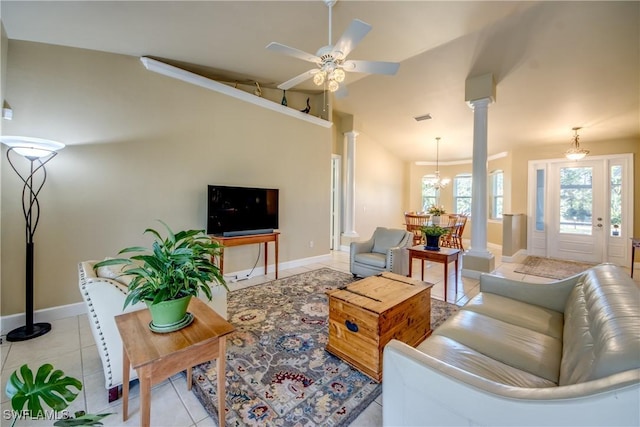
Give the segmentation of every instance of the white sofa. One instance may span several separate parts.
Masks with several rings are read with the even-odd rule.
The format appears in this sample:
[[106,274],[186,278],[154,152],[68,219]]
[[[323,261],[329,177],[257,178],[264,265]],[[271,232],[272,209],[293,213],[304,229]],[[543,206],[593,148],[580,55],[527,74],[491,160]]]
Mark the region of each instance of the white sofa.
[[365,277],[379,274],[385,271],[396,273],[404,276],[408,275],[408,268],[409,262],[408,249],[413,243],[413,233],[400,229],[393,229],[382,227],[377,227],[372,237],[365,241],[350,243],[350,270],[353,275]]
[[582,426],[597,425],[601,426],[640,425],[640,288],[622,269],[611,264],[602,264],[575,276],[549,284],[524,283],[491,275],[481,275],[480,293],[436,330],[429,338],[415,348],[394,340],[385,347],[383,363],[383,426],[443,426],[447,425],[518,426]]
[[[105,384],[110,402],[116,400],[119,396],[122,383],[122,344],[114,319],[119,314],[146,308],[144,302],[128,306],[123,310],[124,301],[127,293],[128,278],[121,276],[121,265],[115,266],[102,267],[96,272],[92,266],[99,261],[93,260],[79,263],[79,288],[87,307],[89,320],[92,332],[103,367],[105,379]],[[212,299],[208,304],[222,317],[227,318],[227,290],[221,286],[212,286]],[[136,379],[138,374],[132,369],[130,375],[131,380]]]

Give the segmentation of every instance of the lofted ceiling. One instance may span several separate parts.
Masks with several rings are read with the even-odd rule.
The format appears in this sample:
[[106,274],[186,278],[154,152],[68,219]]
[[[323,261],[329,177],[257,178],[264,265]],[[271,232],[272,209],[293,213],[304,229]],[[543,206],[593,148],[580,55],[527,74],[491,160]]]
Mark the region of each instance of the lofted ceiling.
[[[573,126],[581,126],[581,144],[586,147],[620,138],[640,138],[640,2],[586,1],[555,2],[413,1],[339,1],[333,8],[333,39],[334,43],[355,17],[372,25],[373,29],[349,55],[349,59],[401,62],[400,68],[395,77],[347,73],[348,96],[334,101],[335,110],[355,116],[359,130],[406,161],[434,161],[436,136],[441,137],[440,160],[449,161],[469,159],[472,153],[473,112],[465,102],[465,79],[492,72],[497,84],[496,102],[489,107],[489,155],[536,144],[556,144],[560,153],[570,146]],[[12,1],[2,0],[0,16],[9,38],[139,56],[152,56],[208,68],[275,86],[311,68],[309,63],[265,50],[267,43],[275,41],[312,53],[328,43],[328,7],[320,0],[298,1]],[[433,119],[416,123],[413,117],[429,113]],[[314,89],[312,82],[298,88]]]

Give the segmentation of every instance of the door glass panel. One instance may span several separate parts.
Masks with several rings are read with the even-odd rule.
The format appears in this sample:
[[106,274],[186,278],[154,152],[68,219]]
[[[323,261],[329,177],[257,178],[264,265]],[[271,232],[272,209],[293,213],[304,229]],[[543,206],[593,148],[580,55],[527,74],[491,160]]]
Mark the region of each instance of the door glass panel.
[[611,223],[610,232],[610,236],[620,236],[622,232],[621,228],[622,220],[622,166],[618,165],[611,166],[610,173],[610,225]]
[[591,235],[593,230],[592,223],[592,205],[593,195],[592,180],[593,172],[592,167],[562,167],[560,171],[560,233],[574,234]]
[[535,213],[535,226],[537,231],[544,231],[544,212],[545,208],[544,189],[544,185],[545,171],[542,169],[538,169],[536,172],[536,190]]

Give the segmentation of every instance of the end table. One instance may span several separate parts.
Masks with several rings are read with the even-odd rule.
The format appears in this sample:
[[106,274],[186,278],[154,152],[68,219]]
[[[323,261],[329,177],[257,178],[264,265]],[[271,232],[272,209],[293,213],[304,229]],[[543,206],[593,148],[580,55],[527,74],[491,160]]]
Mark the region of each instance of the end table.
[[123,342],[123,421],[127,420],[128,414],[129,374],[130,366],[137,371],[140,383],[140,409],[141,425],[145,427],[150,426],[150,398],[151,386],[160,382],[183,370],[187,370],[187,383],[190,390],[192,381],[192,366],[217,358],[218,398],[219,426],[224,427],[225,415],[225,394],[226,336],[234,331],[234,327],[201,300],[193,297],[187,310],[195,317],[189,326],[174,332],[164,333],[154,333],[149,328],[151,317],[148,309],[126,313],[115,317],[116,323]]

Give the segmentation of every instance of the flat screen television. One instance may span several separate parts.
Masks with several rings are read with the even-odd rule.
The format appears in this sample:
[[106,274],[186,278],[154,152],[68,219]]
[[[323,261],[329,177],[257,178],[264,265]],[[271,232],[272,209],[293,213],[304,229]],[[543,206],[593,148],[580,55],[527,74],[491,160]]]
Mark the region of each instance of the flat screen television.
[[220,235],[228,237],[244,235],[269,233],[278,228],[279,198],[279,189],[274,189],[210,185],[208,185],[208,195],[207,234]]

